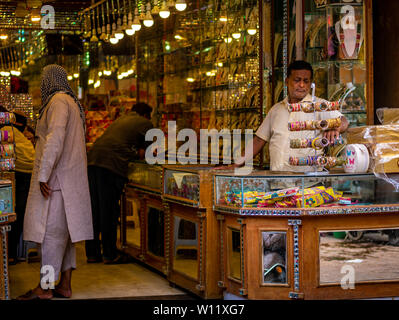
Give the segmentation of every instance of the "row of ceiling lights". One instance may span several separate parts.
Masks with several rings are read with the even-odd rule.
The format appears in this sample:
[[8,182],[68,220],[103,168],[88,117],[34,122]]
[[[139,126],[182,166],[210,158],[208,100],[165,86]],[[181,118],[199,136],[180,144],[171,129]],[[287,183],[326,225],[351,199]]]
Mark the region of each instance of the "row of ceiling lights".
[[[176,3],[172,0],[167,3],[164,0],[162,6],[160,9],[156,5],[151,9],[151,5],[149,1],[147,4],[145,14],[142,9],[140,16],[138,12],[138,8],[135,9],[135,16],[132,22],[132,16],[129,12],[129,23],[125,27],[125,29],[119,27],[112,35],[109,41],[113,44],[117,44],[124,36],[124,30],[128,36],[131,36],[141,29],[141,25],[140,21],[143,21],[143,25],[147,27],[152,27],[154,23],[153,15],[158,14],[161,18],[165,19],[170,16],[170,7],[175,7],[179,11],[184,11],[187,7],[185,0],[176,0]],[[114,25],[112,29],[116,30],[116,25]],[[130,28],[128,27],[130,24]]]

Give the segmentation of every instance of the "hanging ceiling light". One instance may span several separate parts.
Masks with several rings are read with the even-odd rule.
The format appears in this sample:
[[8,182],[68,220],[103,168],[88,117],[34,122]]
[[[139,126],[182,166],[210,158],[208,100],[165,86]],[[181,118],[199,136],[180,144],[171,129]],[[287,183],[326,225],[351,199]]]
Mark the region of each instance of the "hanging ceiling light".
[[124,33],[121,27],[120,26],[116,32],[115,31],[114,37],[118,39],[119,40],[123,39],[124,35]]
[[187,5],[185,1],[183,0],[176,0],[175,6],[178,11],[184,11],[186,9]]
[[257,31],[257,29],[253,27],[249,27],[247,31],[249,35],[255,35]]
[[256,24],[255,23],[251,23],[248,29],[247,30],[248,34],[251,35],[255,35],[257,32]]
[[40,13],[39,9],[33,9],[31,13],[31,21],[34,22],[39,22],[41,19]]
[[145,19],[146,15],[146,10],[144,5],[141,5],[140,15],[139,16],[139,20],[143,21]]
[[113,44],[117,44],[119,41],[120,40],[114,37],[111,37],[110,41],[112,45]]
[[18,18],[22,18],[26,17],[29,13],[29,11],[27,10],[25,2],[18,1],[15,13],[15,16]]
[[151,14],[155,15],[159,14],[160,10],[157,4],[155,4],[151,11]]
[[232,32],[232,37],[235,39],[239,39],[241,37],[241,33],[239,32],[234,32],[233,34]]
[[134,35],[135,31],[134,29],[126,29],[125,31],[128,36],[130,36]]
[[28,0],[26,1],[27,7],[32,8],[38,8],[42,6],[42,1],[38,0]]
[[159,12],[159,16],[164,19],[169,17],[170,16],[170,12],[167,5],[166,6],[166,1],[163,1],[162,7],[161,8]]
[[131,27],[133,30],[138,31],[141,29],[141,25],[138,14],[138,8],[135,8],[135,16],[132,24]]
[[146,27],[150,27],[153,26],[154,22],[153,18],[151,14],[151,5],[148,1],[147,5],[147,9],[146,13],[145,18],[143,21],[143,23]]
[[8,36],[7,34],[0,34],[0,40],[7,40]]

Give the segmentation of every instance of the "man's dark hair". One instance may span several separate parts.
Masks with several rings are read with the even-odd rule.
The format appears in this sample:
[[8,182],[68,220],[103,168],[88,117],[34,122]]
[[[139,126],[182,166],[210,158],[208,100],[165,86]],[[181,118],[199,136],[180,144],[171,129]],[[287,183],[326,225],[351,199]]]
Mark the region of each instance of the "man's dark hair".
[[146,117],[146,116],[149,117],[151,116],[152,108],[148,104],[142,102],[134,104],[131,110],[135,112],[141,116]]
[[289,65],[287,71],[287,76],[288,78],[291,74],[293,70],[309,70],[311,73],[311,79],[313,79],[313,69],[310,63],[307,62],[302,60],[296,60]]

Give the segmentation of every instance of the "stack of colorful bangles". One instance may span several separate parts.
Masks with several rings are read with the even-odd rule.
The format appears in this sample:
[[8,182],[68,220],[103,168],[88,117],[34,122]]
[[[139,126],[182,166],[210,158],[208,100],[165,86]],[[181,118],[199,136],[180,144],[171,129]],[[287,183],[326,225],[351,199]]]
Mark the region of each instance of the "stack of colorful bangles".
[[309,156],[307,157],[289,157],[289,164],[293,166],[324,166],[328,168],[331,168],[341,164],[345,162],[345,160],[340,158],[335,157],[321,156]]
[[16,119],[14,114],[13,113],[5,112],[0,112],[0,124],[14,124]]
[[12,144],[0,144],[0,154],[2,158],[7,158],[14,157],[14,145]]
[[307,139],[294,139],[290,140],[290,148],[295,148],[293,149],[302,148],[306,148],[321,149],[328,146],[330,141],[326,138],[322,137],[323,138]]
[[12,143],[14,142],[14,138],[13,131],[11,130],[3,130],[1,131],[0,132],[0,142],[4,142]]
[[331,102],[325,101],[321,102],[317,102],[314,104],[310,102],[299,103],[293,104],[288,104],[288,111],[291,112],[297,112],[301,111],[307,113],[318,111],[318,112],[329,111],[339,110],[340,106],[338,101]]
[[293,131],[314,130],[327,130],[331,129],[338,128],[341,126],[341,118],[337,117],[339,118],[335,118],[324,120],[314,120],[300,121],[290,122],[288,123],[288,127],[289,131]]
[[0,171],[6,171],[15,170],[15,159],[13,158],[9,158],[11,159],[0,159]]

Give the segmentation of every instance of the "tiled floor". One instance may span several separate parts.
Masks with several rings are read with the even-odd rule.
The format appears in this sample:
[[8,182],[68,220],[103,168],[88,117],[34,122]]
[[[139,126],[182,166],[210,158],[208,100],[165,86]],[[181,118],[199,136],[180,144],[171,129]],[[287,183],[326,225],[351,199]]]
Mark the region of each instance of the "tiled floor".
[[[191,300],[195,298],[185,291],[170,286],[166,278],[159,274],[152,271],[137,263],[132,263],[116,265],[105,265],[101,263],[91,264],[86,263],[85,251],[83,243],[79,243],[76,248],[77,256],[77,269],[73,272],[72,285],[73,294],[72,299],[170,299],[183,299]],[[40,262],[35,262],[31,263],[25,262],[19,262],[18,264],[9,267],[9,278],[10,296],[12,300],[28,290],[37,286],[39,280]]]

